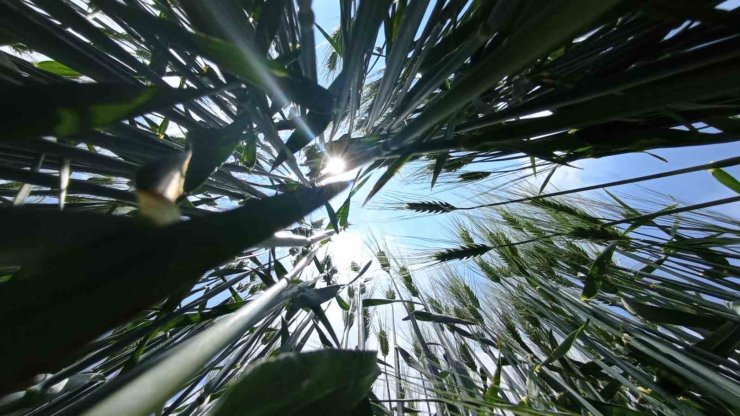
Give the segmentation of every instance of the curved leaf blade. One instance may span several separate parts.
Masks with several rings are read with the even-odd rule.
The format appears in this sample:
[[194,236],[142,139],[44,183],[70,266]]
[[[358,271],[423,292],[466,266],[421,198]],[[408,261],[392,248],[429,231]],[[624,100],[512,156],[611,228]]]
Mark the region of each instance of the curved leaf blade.
[[367,395],[378,373],[375,351],[322,350],[306,353],[287,353],[266,360],[253,366],[245,372],[241,379],[235,382],[219,402],[213,412],[213,416],[237,415],[266,416],[272,415],[347,414]]
[[67,84],[37,85],[3,88],[0,98],[0,124],[4,126],[0,140],[11,140],[32,138],[44,135],[53,135],[64,137],[107,125],[119,120],[155,111],[161,111],[180,103],[212,93],[212,90],[180,90],[167,87],[103,83],[82,84],[69,83]]
[[[47,250],[31,255],[19,274],[4,284],[0,296],[0,324],[5,332],[0,364],[4,370],[0,378],[0,391],[4,392],[20,385],[32,375],[56,369],[71,354],[102,333],[174,292],[193,284],[203,273],[260,242],[309,213],[345,188],[347,184],[333,184],[325,187],[301,190],[262,200],[250,200],[241,207],[227,212],[202,217],[165,227],[146,226],[128,218],[107,217],[91,214],[48,212],[13,209],[3,210],[0,223],[7,233],[28,245],[34,242]],[[45,221],[57,222],[60,234],[84,235],[80,240],[52,237],[39,232],[26,239],[24,226],[43,216]],[[72,228],[84,221],[100,225],[97,229],[86,228],[83,234]],[[75,322],[75,331],[67,331],[68,322]],[[121,264],[132,265],[122,269]]]

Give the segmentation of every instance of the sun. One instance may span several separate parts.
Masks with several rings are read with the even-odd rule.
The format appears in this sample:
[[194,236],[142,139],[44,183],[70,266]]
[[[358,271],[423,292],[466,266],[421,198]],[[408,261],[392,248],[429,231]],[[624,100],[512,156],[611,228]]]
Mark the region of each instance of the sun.
[[344,172],[346,168],[346,163],[342,158],[336,157],[330,157],[327,161],[324,170],[324,172],[331,175],[335,175],[340,174]]

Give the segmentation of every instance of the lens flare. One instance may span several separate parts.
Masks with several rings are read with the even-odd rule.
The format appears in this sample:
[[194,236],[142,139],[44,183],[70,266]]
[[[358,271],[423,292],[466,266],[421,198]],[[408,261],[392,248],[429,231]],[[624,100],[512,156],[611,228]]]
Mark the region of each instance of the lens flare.
[[340,174],[344,172],[346,168],[346,164],[344,160],[340,158],[336,157],[332,157],[328,159],[324,169],[324,172],[331,175],[335,175]]

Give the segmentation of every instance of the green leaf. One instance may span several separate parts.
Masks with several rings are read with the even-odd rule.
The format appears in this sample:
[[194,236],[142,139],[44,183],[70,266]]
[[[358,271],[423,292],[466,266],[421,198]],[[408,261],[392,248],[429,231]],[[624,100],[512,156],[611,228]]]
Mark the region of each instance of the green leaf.
[[318,23],[314,23],[317,28],[322,35],[325,39],[332,47],[336,53],[338,53],[341,57],[343,54],[343,50],[342,46],[340,42],[336,42],[331,35],[324,30]]
[[549,172],[539,189],[538,194],[539,195],[541,195],[547,185],[553,176],[558,167],[559,166],[554,166]]
[[274,271],[277,278],[280,279],[287,275],[288,271],[278,259],[274,259],[273,262]]
[[321,350],[307,353],[288,353],[269,358],[252,366],[237,380],[232,384],[213,410],[213,416],[230,416],[247,415],[252,416],[293,415],[348,414],[368,393],[379,371],[377,367],[375,351]]
[[277,33],[281,18],[286,4],[286,0],[277,0],[269,3],[269,7],[266,3],[263,8],[258,20],[256,30],[256,43],[262,52],[268,51],[270,44]]
[[339,295],[337,295],[336,298],[337,302],[341,309],[345,311],[349,311],[350,309],[350,305]]
[[292,301],[293,306],[300,308],[314,308],[324,303],[337,296],[338,292],[342,289],[343,285],[333,285],[318,289],[309,287],[307,284],[303,283],[297,289]]
[[412,157],[409,153],[405,155],[401,156],[392,162],[374,185],[365,200],[363,204],[367,204],[368,201],[395,175],[407,161]]
[[426,107],[420,115],[412,120],[399,135],[404,140],[416,139],[433,126],[467,105],[475,98],[498,83],[503,77],[519,72],[533,61],[565,44],[580,33],[584,33],[607,11],[619,2],[605,1],[597,3],[567,2],[551,3],[532,14],[526,24],[519,26],[520,30],[513,30],[504,43],[492,53],[487,54],[483,60],[468,71],[456,83],[456,88]]
[[164,21],[132,7],[124,6],[113,0],[97,0],[96,4],[105,10],[126,20],[146,36],[163,39],[171,44],[199,54],[216,63],[222,71],[228,72],[244,80],[266,92],[281,106],[286,104],[286,98],[306,107],[321,113],[330,113],[334,106],[333,96],[324,88],[315,83],[300,76],[289,74],[285,69],[268,61],[253,47],[246,45],[239,46],[213,36],[190,32],[168,21]]
[[352,197],[366,184],[370,177],[366,177],[362,180],[358,182],[362,169],[360,169],[352,183],[349,194],[343,203],[337,211],[337,217],[339,226],[341,229],[345,229],[349,226],[349,222],[348,222]]
[[[655,217],[650,216],[644,217],[644,216],[632,222],[629,227],[625,230],[623,234],[627,235],[633,231],[647,224],[654,224]],[[654,213],[656,215],[660,215],[661,212],[668,212],[676,208],[676,204],[672,204]]]
[[158,43],[153,45],[151,49],[151,58],[149,64],[149,68],[156,74],[160,76],[164,76],[166,72],[167,67],[169,63],[169,58],[168,49]]
[[63,64],[56,61],[50,60],[35,63],[34,66],[45,71],[49,72],[62,77],[73,78],[81,77],[83,75],[75,70]]
[[[3,209],[0,221],[4,234],[0,247],[3,257],[23,266],[14,278],[4,284],[0,296],[0,319],[7,347],[0,358],[0,391],[6,391],[36,374],[55,370],[74,352],[87,342],[172,293],[194,284],[201,275],[308,214],[345,188],[346,184],[334,184],[326,187],[302,190],[262,200],[252,199],[232,211],[200,217],[165,227],[147,226],[130,217],[118,217],[72,212],[48,212],[26,209]],[[65,330],[67,322],[75,322],[75,331]]]
[[694,346],[711,352],[719,356],[727,358],[734,352],[740,343],[740,324],[732,321],[727,321],[714,331],[698,342]]
[[651,305],[640,302],[634,299],[629,299],[623,296],[622,300],[623,304],[628,311],[646,320],[654,323],[685,326],[695,328],[703,328],[713,330],[717,329],[726,321],[720,318],[703,314],[698,314],[691,311],[684,311],[673,308]]
[[590,299],[597,294],[603,283],[606,278],[606,274],[612,261],[612,256],[616,248],[617,242],[613,242],[604,249],[594,261],[587,275],[583,290],[581,295],[581,299],[586,300]]
[[708,170],[719,182],[740,195],[740,181],[739,181],[727,172],[720,168],[716,168]]
[[362,300],[363,307],[371,307],[384,305],[394,303],[413,303],[415,302],[401,300],[387,299],[379,299],[367,298]]
[[491,384],[485,393],[485,399],[487,403],[495,403],[499,401],[499,394],[501,382],[501,377],[503,365],[502,360],[503,354],[501,350],[499,344],[499,351],[496,370],[495,370]]
[[195,129],[188,132],[188,139],[191,144],[193,154],[186,175],[184,188],[185,192],[191,192],[207,181],[210,175],[214,173],[233,153],[241,141],[245,139],[245,130],[248,120],[242,118],[225,127],[218,129]]
[[[529,156],[531,168],[532,168],[534,176],[536,177],[537,173],[536,164],[536,158],[533,156]],[[540,192],[541,194],[541,191]]]
[[374,122],[383,109],[387,106],[392,90],[398,86],[400,77],[405,65],[408,63],[407,56],[411,47],[428,5],[429,0],[420,0],[412,3],[406,11],[405,2],[399,2],[392,23],[386,19],[384,25],[386,32],[392,31],[393,35],[384,37],[387,43],[386,50],[390,52],[385,58],[385,68],[373,104],[369,122]]
[[444,167],[446,162],[449,157],[449,152],[444,152],[437,155],[435,159],[435,162],[433,170],[431,185],[432,189],[435,184],[437,180],[439,175]]
[[273,60],[271,63],[280,67],[286,67],[291,64],[297,61],[300,57],[302,52],[301,48],[296,49],[282,54]]
[[165,137],[169,124],[169,119],[165,117],[157,128],[156,133],[160,139]]
[[411,315],[402,319],[405,320],[410,320],[410,316],[412,315],[416,320],[421,321],[438,323],[443,324],[450,324],[473,325],[479,325],[475,322],[471,321],[450,316],[446,315],[436,314],[429,312],[417,310],[411,313]]
[[348,219],[350,210],[351,198],[347,198],[337,211],[336,215],[338,220],[339,228],[344,229],[349,226]]
[[358,273],[352,280],[345,285],[345,286],[349,286],[350,285],[362,277],[369,269],[372,264],[372,260],[369,260]]
[[605,416],[647,416],[652,413],[648,413],[639,411],[623,406],[587,399],[590,404]]
[[337,234],[340,232],[339,224],[337,216],[337,215],[330,203],[326,203],[325,206],[330,222],[330,224],[334,230]]
[[406,350],[399,346],[396,346],[396,350],[397,350],[401,357],[408,366],[418,371],[423,374],[427,374],[427,370],[410,354]]
[[242,155],[242,162],[247,169],[251,169],[255,166],[257,159],[257,136],[252,131],[248,131],[245,138],[245,144],[244,149]]
[[544,366],[564,357],[572,347],[579,335],[584,331],[590,320],[591,319],[587,319],[579,328],[569,334],[553,351],[543,362],[535,367],[535,371],[538,371],[540,367]]
[[[296,129],[287,140],[285,144],[288,150],[294,154],[306,146],[325,130],[332,118],[325,113],[309,112],[306,117],[296,118]],[[272,170],[283,163],[288,157],[285,149],[283,149],[273,163]]]
[[348,39],[344,39],[344,32],[342,38],[344,49],[343,59],[342,80],[337,91],[337,98],[339,103],[358,103],[358,96],[361,91],[361,83],[364,79],[363,69],[366,59],[366,55],[373,50],[378,32],[389,4],[389,0],[378,0],[368,1],[360,1],[357,6],[356,15],[351,26],[351,32]]
[[209,90],[180,90],[167,87],[100,83],[80,84],[30,85],[4,88],[0,97],[0,123],[3,127],[0,140],[10,140],[31,138],[46,135],[65,137],[107,125],[119,120],[155,111],[166,110],[178,103],[186,102],[213,92]]

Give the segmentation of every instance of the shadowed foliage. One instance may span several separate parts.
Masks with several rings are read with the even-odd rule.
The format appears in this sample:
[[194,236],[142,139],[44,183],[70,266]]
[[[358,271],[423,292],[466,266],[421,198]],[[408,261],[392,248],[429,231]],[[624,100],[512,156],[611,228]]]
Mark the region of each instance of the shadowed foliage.
[[[656,150],[736,142],[740,133],[740,22],[737,10],[718,8],[720,1],[537,0],[337,0],[330,11],[339,18],[337,28],[317,25],[318,6],[310,0],[0,0],[0,414],[39,415],[437,414],[444,415],[528,414],[663,415],[734,414],[740,409],[739,222],[710,208],[740,202],[738,181],[727,170],[740,162],[736,154],[710,163],[561,191],[546,188],[556,170],[586,160]],[[359,257],[348,270],[338,269],[328,239],[352,229],[351,207],[380,196],[400,171],[431,188],[487,186],[483,196],[462,205],[439,194],[400,201],[408,213],[454,219],[460,244],[430,249],[413,259],[378,244],[375,264]],[[619,196],[611,188],[708,170],[730,195],[696,203],[677,202],[655,192],[644,198]],[[336,182],[326,167],[330,158],[341,158],[353,172],[352,183]],[[537,174],[545,174],[538,193],[518,187]]]

